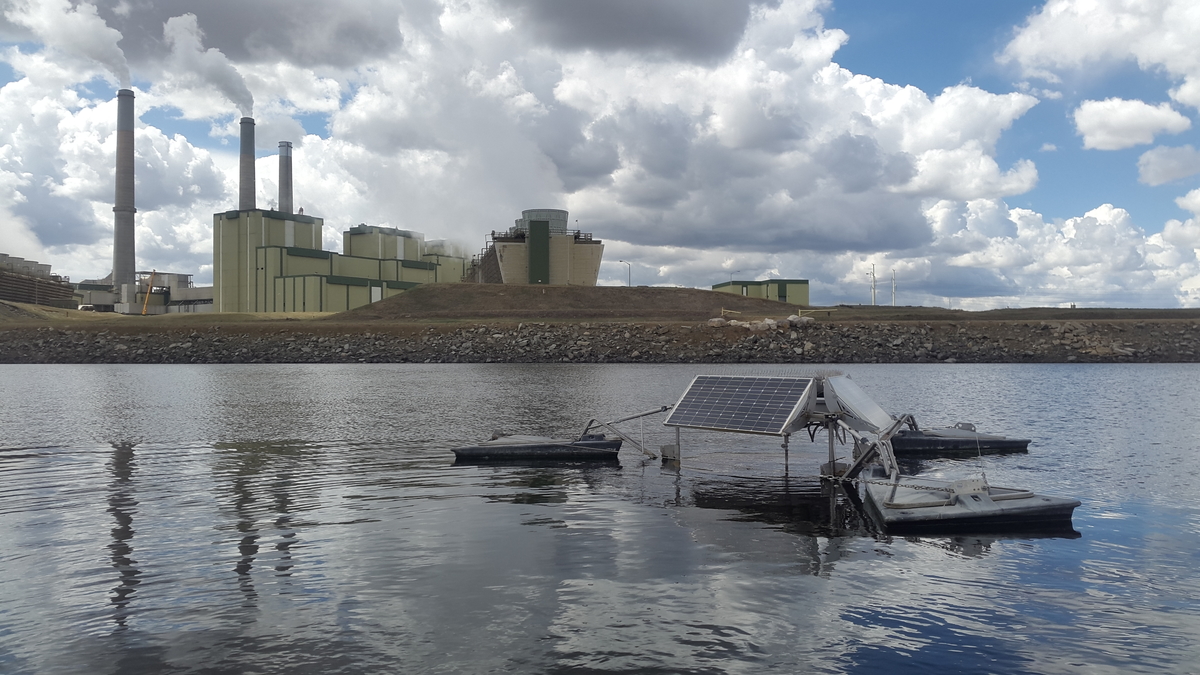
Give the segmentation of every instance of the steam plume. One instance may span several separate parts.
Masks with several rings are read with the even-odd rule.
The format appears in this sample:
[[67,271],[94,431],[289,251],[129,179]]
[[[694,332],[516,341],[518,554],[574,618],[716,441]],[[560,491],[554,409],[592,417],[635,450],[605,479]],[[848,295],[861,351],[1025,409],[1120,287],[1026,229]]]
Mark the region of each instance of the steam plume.
[[224,54],[215,48],[203,49],[203,33],[199,28],[196,15],[189,13],[170,18],[164,25],[164,38],[171,49],[171,62],[175,76],[186,81],[190,79],[213,87],[235,105],[245,117],[253,116],[253,97],[241,75]]

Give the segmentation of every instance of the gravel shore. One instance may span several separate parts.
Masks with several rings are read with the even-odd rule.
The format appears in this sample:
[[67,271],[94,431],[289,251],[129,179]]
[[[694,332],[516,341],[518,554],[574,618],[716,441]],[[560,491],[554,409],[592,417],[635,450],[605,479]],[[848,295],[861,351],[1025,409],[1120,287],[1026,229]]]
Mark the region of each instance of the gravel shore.
[[919,363],[1196,362],[1200,346],[1200,320],[1149,321],[915,322],[882,322],[770,321],[739,324],[606,322],[340,327],[336,330],[279,329],[249,330],[244,326],[214,326],[198,329],[160,327],[149,332],[98,327],[12,327],[0,332],[0,363],[391,363],[395,362],[634,363]]

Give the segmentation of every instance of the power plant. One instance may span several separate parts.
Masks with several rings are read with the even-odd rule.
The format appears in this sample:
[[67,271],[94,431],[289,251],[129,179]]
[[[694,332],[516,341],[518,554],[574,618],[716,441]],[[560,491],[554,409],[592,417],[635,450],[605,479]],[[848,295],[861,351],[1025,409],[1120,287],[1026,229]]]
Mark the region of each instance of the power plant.
[[117,145],[115,174],[113,268],[108,278],[73,284],[79,306],[127,314],[156,314],[182,312],[339,312],[382,300],[424,283],[447,282],[584,285],[596,285],[604,246],[590,234],[568,229],[568,211],[556,209],[527,209],[508,231],[492,232],[483,251],[470,261],[437,242],[426,242],[423,233],[363,223],[348,229],[342,235],[343,253],[324,250],[323,219],[293,208],[293,143],[278,141],[278,198],[275,210],[257,208],[255,119],[246,115],[239,119],[238,209],[213,214],[213,287],[193,287],[190,274],[135,271],[135,94],[130,88],[117,91]]

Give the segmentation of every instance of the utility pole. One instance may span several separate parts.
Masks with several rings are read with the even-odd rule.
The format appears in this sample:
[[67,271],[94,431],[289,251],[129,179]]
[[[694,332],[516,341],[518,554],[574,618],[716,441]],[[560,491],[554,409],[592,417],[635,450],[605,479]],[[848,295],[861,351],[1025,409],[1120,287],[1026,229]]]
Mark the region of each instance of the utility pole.
[[892,306],[895,307],[896,305],[896,280],[895,271],[896,270],[892,269]]
[[869,275],[871,279],[871,302],[872,306],[876,306],[876,283],[875,264],[871,264],[871,271]]

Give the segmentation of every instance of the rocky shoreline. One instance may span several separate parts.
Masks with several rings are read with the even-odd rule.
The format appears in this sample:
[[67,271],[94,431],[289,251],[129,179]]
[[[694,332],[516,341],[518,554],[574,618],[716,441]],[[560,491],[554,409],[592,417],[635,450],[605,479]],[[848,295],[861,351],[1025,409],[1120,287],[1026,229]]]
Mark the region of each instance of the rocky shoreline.
[[203,330],[118,331],[111,329],[25,327],[0,330],[0,363],[561,363],[923,363],[1196,362],[1200,347],[1200,320],[1061,322],[829,322],[793,317],[787,321],[682,323],[528,323],[509,325],[362,326],[334,331],[279,330],[251,332],[239,327],[213,326]]

